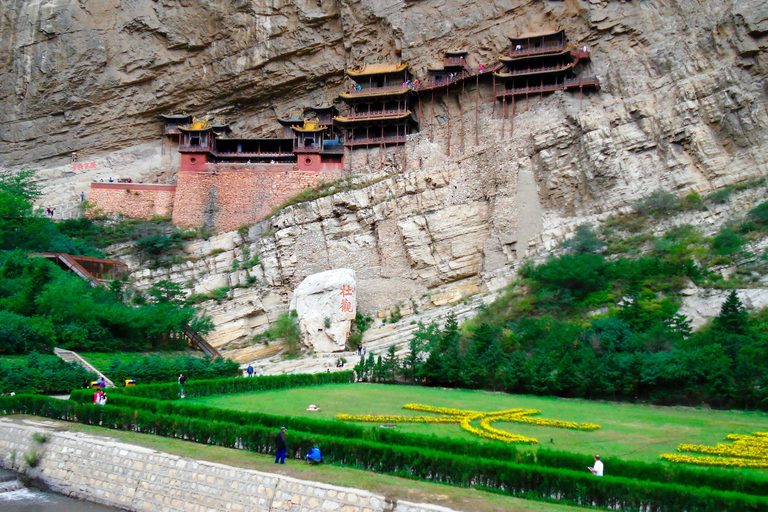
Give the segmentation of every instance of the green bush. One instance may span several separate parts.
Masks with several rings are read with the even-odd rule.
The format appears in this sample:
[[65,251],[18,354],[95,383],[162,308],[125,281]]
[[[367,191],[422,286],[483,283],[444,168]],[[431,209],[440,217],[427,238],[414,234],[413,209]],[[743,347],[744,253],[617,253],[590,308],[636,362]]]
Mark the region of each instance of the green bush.
[[170,357],[148,356],[123,363],[119,358],[114,358],[110,363],[107,374],[116,382],[123,382],[127,379],[134,379],[143,384],[166,382],[176,382],[181,372],[189,379],[208,379],[240,376],[241,371],[237,362],[218,357],[213,360],[209,358],[183,357]]
[[638,214],[642,216],[665,216],[674,213],[679,207],[679,203],[676,196],[669,192],[659,190],[654,192],[650,195],[634,203],[634,207]]
[[84,382],[95,380],[98,376],[73,363],[68,363],[54,356],[42,355],[32,352],[23,359],[11,361],[0,361],[0,393],[10,392],[21,393],[67,393],[73,389],[82,387]]
[[[507,494],[530,499],[565,501],[580,506],[609,507],[616,510],[667,510],[679,512],[719,512],[723,510],[768,511],[768,498],[680,485],[609,476],[597,478],[583,471],[530,465],[451,454],[430,449],[395,446],[390,444],[294,431],[290,431],[288,457],[300,460],[312,445],[320,445],[326,462],[343,466],[428,480],[457,486],[486,488]],[[27,395],[15,397],[0,397],[0,413],[5,414],[30,414],[116,429],[150,434],[264,453],[274,453],[275,428],[203,420],[183,416],[159,414],[126,407],[100,406]]]
[[714,253],[720,255],[728,255],[738,250],[744,244],[744,239],[733,229],[729,227],[723,227],[717,235],[712,239],[711,246]]
[[607,284],[607,280],[604,274],[606,263],[602,256],[593,254],[567,254],[549,261],[535,268],[531,273],[531,277],[546,287],[567,289],[577,298],[583,297],[590,293],[604,290]]

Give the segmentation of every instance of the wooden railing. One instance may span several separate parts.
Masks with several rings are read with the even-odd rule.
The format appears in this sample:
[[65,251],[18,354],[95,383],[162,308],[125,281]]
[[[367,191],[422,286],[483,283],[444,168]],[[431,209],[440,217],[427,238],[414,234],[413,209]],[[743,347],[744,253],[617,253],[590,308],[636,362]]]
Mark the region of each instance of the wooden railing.
[[400,115],[408,113],[408,109],[402,108],[399,109],[392,109],[378,110],[368,113],[364,112],[356,113],[350,113],[343,117],[350,119],[359,119],[372,118],[389,117],[395,115]]
[[580,78],[567,79],[562,83],[544,85],[502,90],[496,93],[496,97],[500,98],[506,96],[515,96],[527,94],[534,94],[579,88],[584,87],[594,87],[599,88],[600,85],[597,77],[588,77]]
[[406,136],[390,136],[388,137],[373,137],[365,138],[349,139],[344,143],[349,146],[362,145],[371,145],[393,143],[406,143]]
[[551,53],[560,51],[564,51],[568,48],[566,44],[551,44],[537,47],[531,46],[525,46],[518,50],[513,47],[509,57],[512,58],[523,57]]
[[409,86],[405,84],[396,84],[398,85],[393,85],[381,87],[376,87],[362,88],[358,90],[354,89],[346,92],[346,94],[354,96],[363,96],[373,94],[377,94],[391,92],[399,92],[404,90],[408,88]]
[[496,76],[511,76],[531,74],[543,73],[551,71],[563,71],[569,69],[573,65],[569,63],[570,64],[563,65],[545,66],[537,68],[531,68],[520,70],[516,70],[504,73],[500,73]]
[[187,326],[185,326],[183,330],[184,335],[190,343],[193,346],[199,349],[209,356],[213,357],[217,357],[221,356],[220,352],[205,341],[198,333]]

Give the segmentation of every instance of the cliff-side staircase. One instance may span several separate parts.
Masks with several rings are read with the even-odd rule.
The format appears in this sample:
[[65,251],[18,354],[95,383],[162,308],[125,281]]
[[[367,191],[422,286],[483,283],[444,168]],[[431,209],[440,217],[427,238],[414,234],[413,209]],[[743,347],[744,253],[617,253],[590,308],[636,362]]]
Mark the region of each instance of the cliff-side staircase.
[[220,357],[221,355],[219,351],[204,340],[199,333],[186,326],[185,325],[183,332],[185,337],[193,347],[197,348],[206,354],[212,357]]
[[96,374],[103,379],[107,387],[116,387],[115,384],[102,373],[94,367],[78,354],[72,351],[59,348],[54,348],[54,354],[63,360],[70,363],[73,362],[81,366],[87,370]]

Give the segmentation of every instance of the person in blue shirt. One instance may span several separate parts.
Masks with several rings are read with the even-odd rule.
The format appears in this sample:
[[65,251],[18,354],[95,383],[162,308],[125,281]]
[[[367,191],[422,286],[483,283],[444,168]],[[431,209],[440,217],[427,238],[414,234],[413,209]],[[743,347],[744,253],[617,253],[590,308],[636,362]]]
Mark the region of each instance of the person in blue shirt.
[[306,457],[307,463],[313,465],[318,464],[322,462],[322,457],[320,449],[316,445],[307,453]]

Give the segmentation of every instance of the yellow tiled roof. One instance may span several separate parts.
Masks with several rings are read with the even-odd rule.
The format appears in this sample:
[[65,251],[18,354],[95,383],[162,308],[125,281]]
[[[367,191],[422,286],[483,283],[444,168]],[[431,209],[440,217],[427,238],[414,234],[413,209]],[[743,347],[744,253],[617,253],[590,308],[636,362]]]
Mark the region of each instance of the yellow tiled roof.
[[346,71],[349,76],[359,76],[377,74],[381,74],[401,71],[407,68],[409,64],[402,62],[395,64],[389,64],[385,63],[377,64],[366,64],[360,68],[350,69]]

